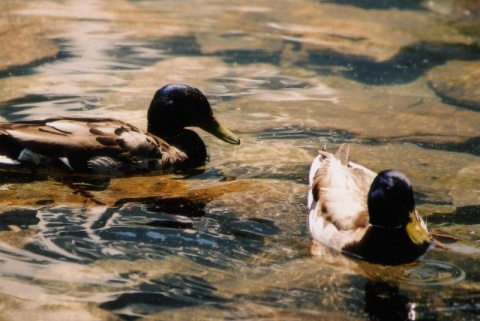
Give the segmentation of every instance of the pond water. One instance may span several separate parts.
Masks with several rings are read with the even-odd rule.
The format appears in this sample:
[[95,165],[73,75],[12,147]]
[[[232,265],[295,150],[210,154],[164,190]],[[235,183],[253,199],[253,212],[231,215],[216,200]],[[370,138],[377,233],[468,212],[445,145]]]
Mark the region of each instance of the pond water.
[[[242,146],[230,146],[199,131],[209,148],[210,160],[205,168],[185,174],[66,182],[59,179],[0,174],[0,309],[3,320],[236,320],[480,320],[480,31],[480,8],[475,1],[322,1],[316,0],[249,1],[184,0],[180,1],[74,0],[31,1],[5,0],[0,3],[0,115],[7,121],[41,118],[53,115],[116,117],[145,129],[147,108],[155,90],[170,82],[187,83],[204,91],[219,119],[242,139]],[[307,172],[311,161],[323,145],[333,151],[343,142],[351,143],[351,159],[376,171],[392,167],[404,171],[414,184],[416,203],[430,230],[454,236],[460,240],[447,243],[448,250],[434,248],[416,264],[389,268],[357,262],[343,257],[315,258],[309,254],[311,242],[306,225]]]

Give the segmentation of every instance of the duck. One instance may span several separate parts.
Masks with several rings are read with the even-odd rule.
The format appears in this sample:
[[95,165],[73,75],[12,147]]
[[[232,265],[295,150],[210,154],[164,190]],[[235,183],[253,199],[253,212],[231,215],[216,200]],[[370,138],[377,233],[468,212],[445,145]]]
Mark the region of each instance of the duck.
[[412,185],[406,175],[397,170],[389,169],[376,173],[361,165],[349,161],[350,146],[346,143],[341,145],[335,154],[329,153],[324,147],[314,159],[310,168],[308,202],[309,213],[307,225],[313,239],[311,251],[314,256],[323,256],[327,254],[342,254],[348,257],[377,264],[388,265],[398,265],[414,262],[424,255],[432,243],[432,239],[424,222],[416,210]]
[[39,120],[31,120],[0,123],[0,170],[36,173],[55,172],[84,175],[119,176],[153,173],[161,173],[197,167],[206,163],[208,157],[205,144],[196,132],[185,127],[197,127],[230,144],[239,145],[241,140],[217,120],[205,95],[198,89],[188,85],[171,83],[164,86],[155,92],[147,113],[147,128],[146,132],[126,122],[111,118],[81,117],[55,117]]

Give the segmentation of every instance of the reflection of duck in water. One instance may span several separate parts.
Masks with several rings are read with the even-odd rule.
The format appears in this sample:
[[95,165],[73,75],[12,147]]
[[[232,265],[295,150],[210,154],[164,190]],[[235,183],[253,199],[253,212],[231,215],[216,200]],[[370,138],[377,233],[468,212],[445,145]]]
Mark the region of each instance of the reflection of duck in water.
[[[365,310],[369,315],[371,320],[388,320],[392,321],[401,320],[415,320],[415,303],[412,303],[410,299],[407,295],[400,293],[399,287],[397,285],[386,282],[369,280],[365,285]],[[424,308],[426,311],[427,307]]]
[[146,133],[133,126],[122,121],[106,118],[52,118],[40,120],[4,123],[0,123],[0,166],[4,169],[15,171],[27,171],[58,170],[69,173],[91,174],[120,176],[139,173],[172,171],[181,168],[195,167],[206,163],[207,156],[205,144],[195,132],[184,128],[190,126],[196,126],[231,144],[240,144],[240,140],[216,120],[207,99],[198,89],[186,85],[170,84],[158,90],[153,98],[148,113],[148,128]]
[[309,193],[308,204],[310,210],[309,219],[309,229],[314,239],[312,250],[313,254],[320,254],[327,248],[360,259],[375,263],[394,265],[414,261],[426,252],[429,247],[431,240],[424,223],[416,211],[412,187],[405,175],[395,170],[389,170],[383,171],[377,175],[370,170],[360,165],[348,161],[349,145],[343,144],[335,155],[322,150],[313,162],[310,171],[310,179],[311,189]]
[[207,204],[226,195],[251,188],[250,183],[243,181],[233,181],[215,186],[187,191],[182,195],[132,197],[119,199],[113,204],[98,206],[85,206],[85,204],[48,204],[37,209],[16,207],[2,213],[0,221],[0,237],[15,246],[21,246],[36,254],[68,261],[81,262],[92,262],[92,260],[112,258],[160,259],[168,255],[187,257],[196,262],[209,265],[228,266],[250,258],[254,254],[262,250],[265,238],[270,238],[280,232],[274,221],[262,218],[239,218],[237,214],[228,209],[208,209]]

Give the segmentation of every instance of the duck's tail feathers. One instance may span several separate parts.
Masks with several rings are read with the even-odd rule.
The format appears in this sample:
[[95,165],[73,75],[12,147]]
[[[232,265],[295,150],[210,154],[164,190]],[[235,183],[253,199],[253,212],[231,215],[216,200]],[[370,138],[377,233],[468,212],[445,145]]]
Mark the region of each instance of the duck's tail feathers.
[[318,171],[321,169],[323,160],[325,159],[325,155],[321,154],[326,152],[326,147],[324,146],[322,150],[319,151],[319,155],[316,156],[313,161],[310,167],[309,176],[309,181],[310,189],[308,194],[307,205],[310,210],[315,204],[313,203],[316,203],[315,198],[313,194],[313,187],[315,177]]
[[[315,177],[318,171],[324,166],[323,162],[326,161],[328,166],[330,159],[331,161],[332,154],[327,151],[325,145],[320,151],[319,149],[319,154],[313,161],[310,167],[309,178],[309,183],[311,186],[314,182]],[[337,158],[341,165],[348,166],[349,162],[349,151],[350,147],[348,143],[343,143],[339,148],[335,154],[335,158]]]
[[322,166],[322,162],[324,158],[322,155],[319,155],[315,157],[310,167],[309,176],[309,184],[312,185],[314,181],[315,176],[317,172]]
[[349,161],[348,159],[349,157],[349,151],[350,147],[349,144],[345,143],[343,143],[339,148],[336,153],[335,155],[337,159],[341,162],[342,165],[347,166]]
[[325,166],[324,161],[332,156],[327,150],[326,145],[324,145],[321,150],[318,151],[319,154],[315,157],[310,167],[309,176],[309,181],[310,189],[308,195],[308,207],[311,208],[317,200],[318,196],[314,194],[316,194],[315,183],[315,179],[319,171]]

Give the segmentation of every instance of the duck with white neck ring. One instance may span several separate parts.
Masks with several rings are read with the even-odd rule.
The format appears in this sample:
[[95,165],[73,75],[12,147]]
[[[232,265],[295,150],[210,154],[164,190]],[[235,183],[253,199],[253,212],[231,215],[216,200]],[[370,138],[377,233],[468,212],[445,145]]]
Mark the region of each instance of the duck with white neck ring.
[[377,174],[362,166],[348,160],[349,148],[348,144],[343,144],[335,155],[322,150],[313,162],[310,171],[310,189],[308,197],[309,216],[308,221],[309,229],[313,239],[312,254],[317,255],[325,254],[325,249],[369,262],[387,265],[395,265],[413,262],[425,254],[432,242],[425,224],[416,211],[412,186],[404,174],[395,170],[385,170]]

